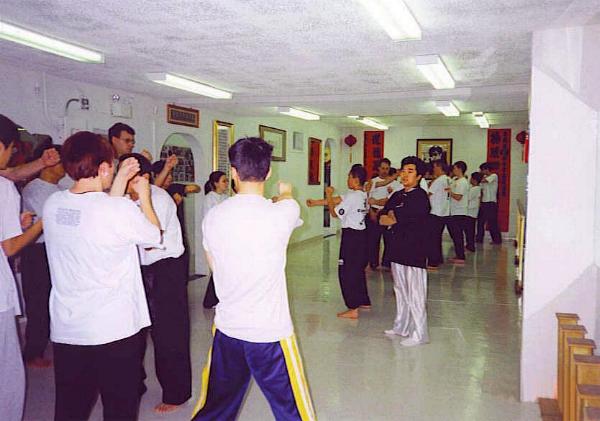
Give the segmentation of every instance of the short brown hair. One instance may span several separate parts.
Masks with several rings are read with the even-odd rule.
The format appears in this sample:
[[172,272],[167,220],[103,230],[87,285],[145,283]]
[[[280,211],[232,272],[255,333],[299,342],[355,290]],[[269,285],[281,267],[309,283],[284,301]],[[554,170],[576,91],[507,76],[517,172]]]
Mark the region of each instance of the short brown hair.
[[101,163],[106,162],[112,165],[113,161],[113,151],[111,145],[103,138],[99,135],[88,131],[81,131],[74,134],[67,139],[62,147],[61,156],[64,168],[67,174],[74,180],[94,177],[98,175],[98,170]]

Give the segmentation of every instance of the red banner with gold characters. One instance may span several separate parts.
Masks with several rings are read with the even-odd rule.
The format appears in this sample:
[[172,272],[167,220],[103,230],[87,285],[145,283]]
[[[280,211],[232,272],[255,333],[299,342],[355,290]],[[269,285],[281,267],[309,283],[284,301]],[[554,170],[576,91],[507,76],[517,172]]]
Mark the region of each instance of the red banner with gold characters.
[[367,172],[368,179],[377,175],[377,164],[384,156],[384,131],[364,131],[364,166]]
[[510,179],[511,157],[511,129],[488,129],[487,158],[487,162],[492,166],[492,171],[498,175],[498,223],[501,232],[509,232],[510,204]]

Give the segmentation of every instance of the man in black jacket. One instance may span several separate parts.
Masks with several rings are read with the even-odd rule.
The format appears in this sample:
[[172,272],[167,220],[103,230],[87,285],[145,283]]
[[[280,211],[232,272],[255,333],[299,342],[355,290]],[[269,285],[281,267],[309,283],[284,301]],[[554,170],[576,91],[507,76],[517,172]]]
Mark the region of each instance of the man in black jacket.
[[397,314],[392,329],[384,331],[389,335],[398,335],[406,338],[400,343],[404,346],[423,345],[429,341],[427,322],[426,302],[427,296],[427,275],[426,271],[428,220],[431,207],[427,193],[419,187],[419,182],[425,172],[425,164],[418,157],[410,156],[403,159],[401,170],[401,177],[403,189],[393,194],[384,207],[379,220],[380,224],[391,231],[388,254],[390,260],[397,305]]

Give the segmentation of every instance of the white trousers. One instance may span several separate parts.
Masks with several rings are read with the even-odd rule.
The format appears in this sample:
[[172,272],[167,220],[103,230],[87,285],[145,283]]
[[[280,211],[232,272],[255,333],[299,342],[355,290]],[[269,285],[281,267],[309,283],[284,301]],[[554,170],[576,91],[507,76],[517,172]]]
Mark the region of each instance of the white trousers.
[[22,356],[17,333],[14,310],[0,312],[0,418],[4,421],[19,421],[23,418],[23,413],[25,393],[25,374]]
[[397,333],[403,336],[407,336],[419,342],[428,342],[429,338],[427,324],[427,313],[426,309],[427,293],[427,273],[426,269],[392,263],[391,270],[394,282],[394,290],[396,298],[397,308],[397,314],[394,323],[393,330]]

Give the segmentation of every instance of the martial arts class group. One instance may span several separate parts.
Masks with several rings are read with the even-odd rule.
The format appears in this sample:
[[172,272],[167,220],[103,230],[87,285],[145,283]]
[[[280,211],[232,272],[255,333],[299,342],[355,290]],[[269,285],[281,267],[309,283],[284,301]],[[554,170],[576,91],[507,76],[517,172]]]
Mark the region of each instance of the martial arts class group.
[[[55,385],[54,413],[46,419],[87,420],[99,395],[105,420],[136,420],[145,388],[144,356],[151,335],[156,375],[163,395],[153,410],[158,414],[184,410],[182,405],[194,398],[195,406],[188,418],[195,420],[234,420],[239,414],[251,377],[258,384],[277,420],[312,420],[317,419],[293,327],[285,274],[287,247],[294,229],[302,225],[301,206],[323,206],[342,226],[338,268],[339,284],[345,307],[336,317],[354,320],[371,310],[366,271],[390,271],[396,300],[396,315],[389,314],[389,329],[381,333],[407,347],[429,344],[427,317],[427,274],[444,264],[465,265],[466,252],[474,252],[489,229],[493,245],[502,243],[497,222],[498,177],[487,162],[469,174],[465,161],[445,162],[439,146],[430,148],[428,163],[414,156],[380,159],[375,175],[359,164],[351,166],[345,186],[327,187],[323,196],[300,203],[294,199],[294,185],[279,180],[277,197],[265,198],[265,182],[270,178],[273,147],[260,137],[242,137],[229,147],[230,175],[220,171],[211,173],[204,186],[174,183],[172,173],[179,161],[175,155],[154,162],[148,151],[135,152],[135,129],[123,123],[113,124],[106,137],[85,130],[74,133],[60,146],[49,141],[38,144],[24,164],[13,166],[11,160],[19,138],[19,127],[8,117],[0,115],[0,186],[3,203],[0,214],[0,420],[22,420],[25,401],[25,366],[35,369],[53,369]],[[210,269],[203,306],[214,311],[213,340],[202,373],[195,373],[201,383],[198,396],[192,396],[192,372],[188,294],[189,243],[184,220],[184,197],[203,193],[201,243]],[[444,261],[441,239],[446,226],[452,239],[454,255]],[[25,312],[28,320],[22,333],[16,319]]]

